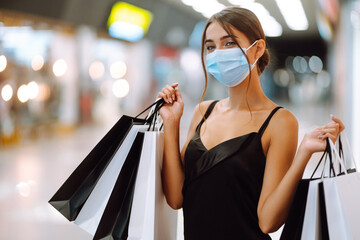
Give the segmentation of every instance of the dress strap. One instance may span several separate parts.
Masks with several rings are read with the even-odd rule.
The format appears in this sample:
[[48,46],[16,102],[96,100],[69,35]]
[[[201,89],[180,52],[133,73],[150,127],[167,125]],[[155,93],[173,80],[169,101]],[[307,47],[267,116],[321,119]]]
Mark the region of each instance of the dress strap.
[[270,121],[272,117],[277,111],[278,110],[283,107],[279,106],[276,106],[278,107],[274,108],[267,118],[264,122],[259,130],[258,135],[259,133],[260,137],[262,136]]
[[204,116],[199,123],[196,130],[199,131],[200,128],[203,123],[209,116],[214,108],[216,104],[219,100],[216,100],[212,102],[209,106],[206,112],[205,112]]

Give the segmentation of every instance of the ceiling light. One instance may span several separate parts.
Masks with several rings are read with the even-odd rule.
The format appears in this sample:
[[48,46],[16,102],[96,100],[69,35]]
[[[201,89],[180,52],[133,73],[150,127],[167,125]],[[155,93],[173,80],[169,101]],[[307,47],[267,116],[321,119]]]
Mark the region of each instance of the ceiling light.
[[282,35],[283,30],[281,24],[277,22],[275,18],[271,16],[267,9],[261,4],[259,3],[250,3],[248,4],[244,4],[240,6],[247,9],[248,9],[254,13],[258,18],[263,28],[265,35],[269,37],[278,37]]
[[220,11],[226,7],[225,5],[221,4],[216,0],[195,0],[197,1],[193,1],[193,5],[192,6],[194,10],[202,14],[204,17],[209,18],[214,14]]
[[306,17],[305,12],[300,0],[275,0],[289,28],[296,31],[307,30],[309,25],[308,21]]
[[228,2],[234,5],[240,5],[252,3],[256,0],[228,0]]

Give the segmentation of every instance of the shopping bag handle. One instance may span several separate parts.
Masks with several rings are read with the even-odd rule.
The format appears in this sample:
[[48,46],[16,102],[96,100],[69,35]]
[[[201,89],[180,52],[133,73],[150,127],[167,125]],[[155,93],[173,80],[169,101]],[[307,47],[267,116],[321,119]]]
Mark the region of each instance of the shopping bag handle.
[[320,166],[323,160],[325,159],[323,167],[320,178],[324,178],[325,174],[324,175],[326,164],[327,158],[329,162],[329,176],[331,176],[331,172],[335,177],[335,171],[333,165],[331,150],[331,149],[328,137],[326,140],[326,146],[324,151],[317,165],[310,178],[311,179],[313,179],[315,174]]
[[[354,165],[356,172],[360,171],[359,170],[357,163],[355,160],[353,153],[353,151],[351,149],[349,141],[347,135],[345,131],[342,131],[339,136],[339,143],[341,147],[342,150],[342,145],[341,140],[342,138],[345,142],[346,147],[347,145],[347,149],[350,155],[351,160]],[[342,153],[343,158],[344,157],[344,153]]]
[[158,99],[144,110],[138,114],[135,118],[137,118],[141,115],[148,110],[153,107],[155,107],[155,110],[157,110],[153,112],[147,116],[146,120],[151,121],[152,121],[152,118],[157,111],[165,104],[165,102],[163,98],[160,98]]
[[344,170],[345,175],[349,174],[347,172],[347,168],[346,170],[345,164],[342,158],[341,158],[339,153],[336,148],[334,144],[330,139],[329,141],[331,150],[335,155],[335,159],[337,159],[339,163]]

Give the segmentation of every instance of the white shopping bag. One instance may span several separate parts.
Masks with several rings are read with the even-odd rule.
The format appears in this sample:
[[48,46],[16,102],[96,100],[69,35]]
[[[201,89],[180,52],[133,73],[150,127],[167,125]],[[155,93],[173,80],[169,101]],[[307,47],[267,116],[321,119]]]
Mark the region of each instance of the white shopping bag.
[[[355,240],[360,239],[360,229],[359,225],[360,219],[360,207],[359,203],[360,195],[360,172],[355,172],[353,173],[345,173],[345,175],[337,176],[336,177],[324,180],[324,193],[326,209],[326,213],[330,239],[342,239],[346,240],[351,239]],[[336,148],[330,140],[331,147],[343,170],[346,169],[343,159],[339,157]]]
[[138,131],[146,131],[149,125],[133,125],[131,129],[115,154],[111,161],[98,181],[78,215],[74,222],[77,225],[84,230],[93,235],[94,235],[96,231],[105,208],[124,162],[134,141]]
[[[341,202],[341,209],[343,212],[343,217],[344,219],[342,223],[346,224],[347,230],[351,237],[347,238],[340,238],[343,239],[351,239],[355,240],[360,239],[360,203],[360,175],[359,171],[354,173],[351,173],[347,175],[339,176],[333,179],[334,182],[332,186],[333,191],[337,191],[339,204],[339,206]],[[336,224],[339,224],[340,219],[338,219]],[[329,230],[330,232],[330,225]]]
[[164,137],[162,132],[155,131],[151,132],[145,132],[145,134],[143,146],[137,176],[129,224],[128,236],[128,240],[165,240],[176,239],[177,231],[177,212],[169,207],[167,203],[162,189],[161,172],[163,156],[163,139]]
[[306,203],[303,225],[302,229],[301,240],[321,240],[320,229],[321,225],[320,224],[319,198],[319,183],[322,182],[322,178],[317,180],[311,180],[309,183],[308,193]]
[[339,194],[336,178],[330,178],[323,181],[324,193],[325,204],[327,224],[328,228],[329,238],[331,240],[335,240],[339,239],[344,240],[352,240],[351,235],[349,227],[342,202],[341,201]]

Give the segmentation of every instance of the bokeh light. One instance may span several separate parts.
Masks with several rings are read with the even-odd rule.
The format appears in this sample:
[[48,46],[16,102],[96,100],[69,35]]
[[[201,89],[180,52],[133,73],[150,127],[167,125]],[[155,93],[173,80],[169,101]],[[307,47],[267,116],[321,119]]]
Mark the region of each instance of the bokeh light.
[[39,70],[43,67],[44,63],[44,58],[40,55],[36,55],[32,60],[32,68],[34,71],[38,71]]
[[25,182],[21,182],[16,185],[16,188],[20,196],[25,197],[29,197],[31,192],[31,189],[29,184]]
[[277,69],[274,73],[274,81],[278,86],[283,87],[287,87],[295,82],[295,78],[292,72],[285,69]]
[[101,78],[104,74],[105,73],[105,69],[104,64],[100,61],[95,61],[90,65],[89,69],[89,73],[90,77],[94,80]]
[[29,83],[28,84],[27,86],[28,90],[27,88],[28,94],[28,98],[31,99],[31,100],[36,98],[39,94],[39,87],[37,83],[33,81]]
[[19,182],[16,186],[16,190],[17,190],[19,195],[23,197],[29,197],[31,195],[33,188],[37,185],[35,181],[33,180],[28,180],[30,181],[23,182]]
[[28,86],[26,85],[21,85],[18,90],[17,92],[17,96],[20,102],[24,103],[28,101],[29,99],[29,95]]
[[321,72],[323,68],[323,64],[322,60],[318,57],[316,56],[312,56],[309,60],[309,67],[311,70],[312,71],[316,73],[320,73]]
[[7,60],[5,56],[4,55],[0,55],[0,72],[4,71],[7,65]]
[[111,76],[115,79],[118,79],[124,77],[127,71],[127,67],[125,63],[122,61],[117,61],[112,64],[110,68],[110,72]]
[[60,77],[64,75],[67,71],[68,66],[67,65],[66,61],[64,59],[60,59],[56,61],[53,66],[53,72],[56,77]]
[[8,101],[12,98],[13,94],[13,90],[11,86],[8,84],[6,85],[2,88],[1,95],[4,101]]
[[51,92],[49,86],[45,83],[39,83],[38,85],[39,89],[39,93],[37,97],[36,98],[37,101],[42,101],[47,100],[50,96]]
[[125,97],[129,92],[129,83],[124,79],[119,79],[114,82],[112,87],[112,91],[115,96],[119,98]]
[[305,73],[307,69],[307,60],[306,62],[305,58],[298,56],[296,56],[293,60],[293,67],[296,72],[301,73]]

